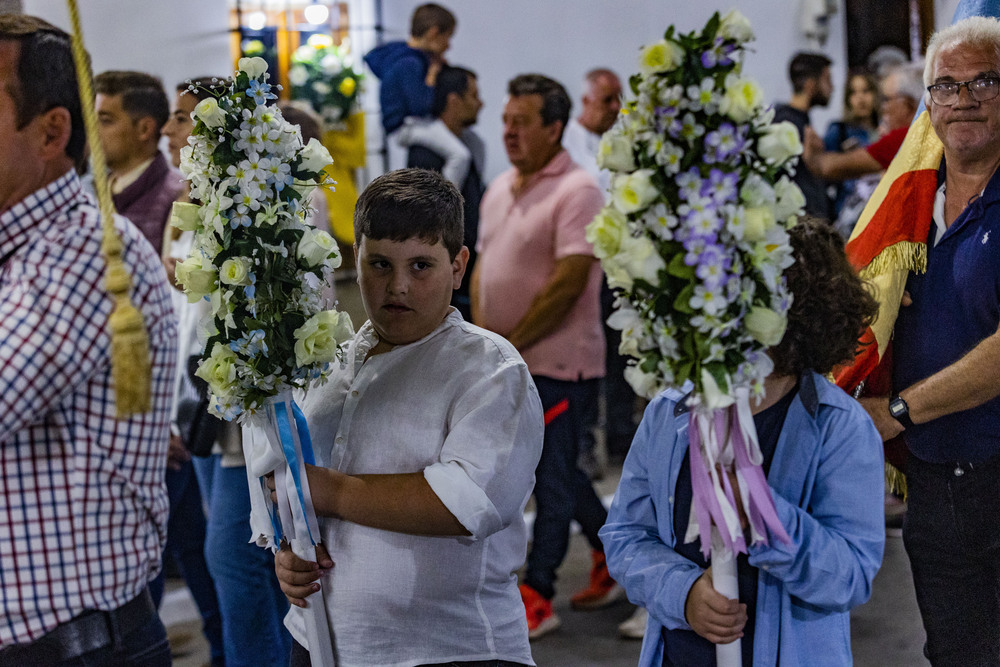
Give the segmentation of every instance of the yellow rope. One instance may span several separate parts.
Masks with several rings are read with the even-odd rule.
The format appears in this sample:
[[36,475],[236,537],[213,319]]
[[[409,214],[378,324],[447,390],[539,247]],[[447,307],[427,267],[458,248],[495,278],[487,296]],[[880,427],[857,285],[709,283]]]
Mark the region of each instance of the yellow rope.
[[111,353],[112,374],[115,388],[117,416],[121,419],[150,410],[150,395],[151,373],[148,338],[142,315],[130,302],[131,278],[122,260],[122,245],[114,227],[114,211],[104,153],[99,140],[90,65],[83,44],[79,14],[76,0],[67,0],[72,27],[71,39],[87,139],[89,145],[96,192],[101,212],[103,231],[102,248],[106,261],[105,287],[114,301],[114,308],[109,320],[112,346]]

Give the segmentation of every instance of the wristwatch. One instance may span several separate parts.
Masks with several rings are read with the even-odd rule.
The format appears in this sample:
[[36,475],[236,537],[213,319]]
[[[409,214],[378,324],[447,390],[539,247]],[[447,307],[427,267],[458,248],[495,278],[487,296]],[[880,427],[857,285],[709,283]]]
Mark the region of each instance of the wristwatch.
[[909,409],[907,403],[898,393],[890,398],[889,403],[889,409],[890,415],[902,425],[906,429],[912,428],[914,425],[909,415]]

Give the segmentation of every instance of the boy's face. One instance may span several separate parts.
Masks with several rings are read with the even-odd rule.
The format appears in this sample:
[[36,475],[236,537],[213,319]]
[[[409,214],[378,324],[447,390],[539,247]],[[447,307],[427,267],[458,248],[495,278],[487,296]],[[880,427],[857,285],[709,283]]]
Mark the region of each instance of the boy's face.
[[450,42],[454,31],[442,32],[437,26],[433,26],[424,34],[425,49],[430,52],[439,57],[443,56],[446,51],[450,48]]
[[355,248],[358,278],[365,310],[382,342],[397,345],[415,342],[432,332],[447,315],[453,290],[460,286],[465,271],[469,250],[463,247],[454,260],[450,260],[448,252],[441,241],[431,244],[418,238],[411,238],[401,242],[384,239],[377,240],[362,236]]

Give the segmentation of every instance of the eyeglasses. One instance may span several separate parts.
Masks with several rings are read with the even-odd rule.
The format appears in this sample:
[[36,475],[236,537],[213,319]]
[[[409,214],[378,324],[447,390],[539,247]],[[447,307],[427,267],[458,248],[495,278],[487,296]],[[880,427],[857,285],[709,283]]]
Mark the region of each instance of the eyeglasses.
[[926,88],[932,100],[935,104],[943,106],[953,106],[958,100],[960,89],[964,86],[974,101],[983,102],[996,98],[1000,92],[1000,78],[994,77],[983,77],[967,81],[959,82],[945,82],[932,85]]

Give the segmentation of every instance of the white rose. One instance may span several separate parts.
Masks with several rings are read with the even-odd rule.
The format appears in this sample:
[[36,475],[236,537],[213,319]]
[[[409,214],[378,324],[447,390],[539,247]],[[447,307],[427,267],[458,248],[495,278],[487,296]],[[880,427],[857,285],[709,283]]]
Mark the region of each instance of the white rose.
[[626,222],[624,214],[612,207],[608,206],[602,209],[586,228],[586,240],[593,245],[595,256],[601,259],[612,256],[618,253],[622,236],[625,234]]
[[223,395],[231,392],[236,382],[236,367],[237,357],[229,347],[216,341],[209,357],[204,358],[194,374],[206,381],[214,394]]
[[332,163],[333,159],[324,145],[313,137],[309,142],[302,150],[300,154],[301,160],[301,168],[306,171],[313,172],[319,172]]
[[608,286],[612,289],[619,289],[627,291],[631,291],[633,284],[633,280],[623,265],[619,260],[619,255],[601,259],[601,266],[606,276]]
[[220,282],[232,285],[247,285],[251,284],[250,277],[250,271],[251,265],[245,259],[238,257],[234,257],[224,261],[220,269]]
[[775,214],[776,218],[780,220],[786,220],[790,217],[800,213],[805,204],[805,199],[799,187],[786,176],[782,176],[775,185],[775,192],[777,199]]
[[660,255],[654,243],[644,235],[636,237],[626,233],[622,239],[619,252],[614,258],[633,280],[640,279],[654,286],[659,284],[659,271],[666,269],[666,263]]
[[340,73],[342,67],[339,58],[331,52],[323,57],[320,64],[323,69],[325,74],[332,77]]
[[216,286],[217,276],[215,270],[204,268],[201,259],[197,257],[190,257],[176,264],[175,275],[177,282],[184,286],[184,290],[187,295],[189,302],[193,303],[214,291]]
[[614,311],[607,320],[608,326],[621,332],[621,340],[618,352],[622,355],[640,357],[640,342],[643,336],[642,331],[642,321],[635,309],[627,307],[623,307]]
[[337,248],[336,243],[332,236],[324,231],[313,228],[307,228],[298,244],[296,253],[298,258],[304,262],[306,266],[313,267],[320,265],[328,259],[332,254],[336,254]]
[[731,74],[726,81],[726,90],[720,105],[720,110],[738,123],[746,122],[751,118],[760,106],[763,98],[762,91],[754,81],[740,78]]
[[798,131],[793,123],[786,121],[770,125],[766,128],[763,135],[758,139],[758,153],[769,165],[780,165],[792,157],[802,154],[802,146]]
[[642,210],[649,206],[660,194],[658,190],[652,182],[651,178],[653,171],[649,169],[642,169],[629,174],[622,174],[615,177],[612,186],[612,200],[616,208],[623,213],[631,213]]
[[621,172],[630,172],[636,168],[631,142],[622,135],[613,131],[604,134],[599,144],[597,155],[597,163],[600,168]]
[[193,231],[201,228],[200,211],[200,207],[195,204],[179,202],[174,202],[172,206],[170,218],[170,223],[173,227],[182,231]]
[[744,324],[747,331],[755,340],[768,347],[773,347],[779,343],[784,335],[787,324],[786,317],[769,308],[758,306],[753,306],[745,317]]
[[743,239],[749,242],[755,242],[763,240],[766,236],[768,231],[774,226],[776,222],[773,210],[767,206],[759,206],[745,208]]
[[220,108],[216,99],[212,97],[208,97],[197,104],[192,115],[204,123],[211,128],[216,128],[224,126],[226,117],[226,113]]
[[266,72],[268,68],[267,61],[260,57],[243,57],[238,60],[238,69],[242,72],[246,73],[251,80],[256,79]]
[[[707,369],[702,368],[701,373],[702,389],[703,391],[701,397],[705,407],[712,410],[728,407],[734,403],[735,399],[730,395],[721,389],[712,375]],[[728,377],[727,375],[727,392],[728,390]]]
[[683,48],[675,42],[667,40],[660,41],[642,48],[640,55],[640,71],[647,76],[654,73],[668,72],[674,70],[683,62],[684,52]]
[[659,380],[656,375],[643,372],[638,365],[630,365],[625,368],[624,377],[637,395],[651,399],[660,391]]
[[294,86],[303,86],[308,80],[308,71],[304,66],[296,65],[289,69],[289,82]]
[[724,38],[734,40],[740,42],[746,42],[755,39],[754,32],[748,19],[736,9],[731,9],[721,20],[718,35]]
[[323,81],[317,81],[312,84],[312,89],[317,93],[324,96],[330,93],[332,89],[330,85]]
[[751,174],[746,179],[740,191],[740,199],[748,206],[760,206],[775,203],[775,192],[771,187],[762,177],[757,174]]
[[336,357],[339,344],[353,336],[353,328],[349,316],[345,313],[331,310],[318,313],[310,318],[300,327],[293,332],[295,340],[294,349],[296,357],[296,364],[301,367],[307,366],[315,363],[327,363],[333,361]]

